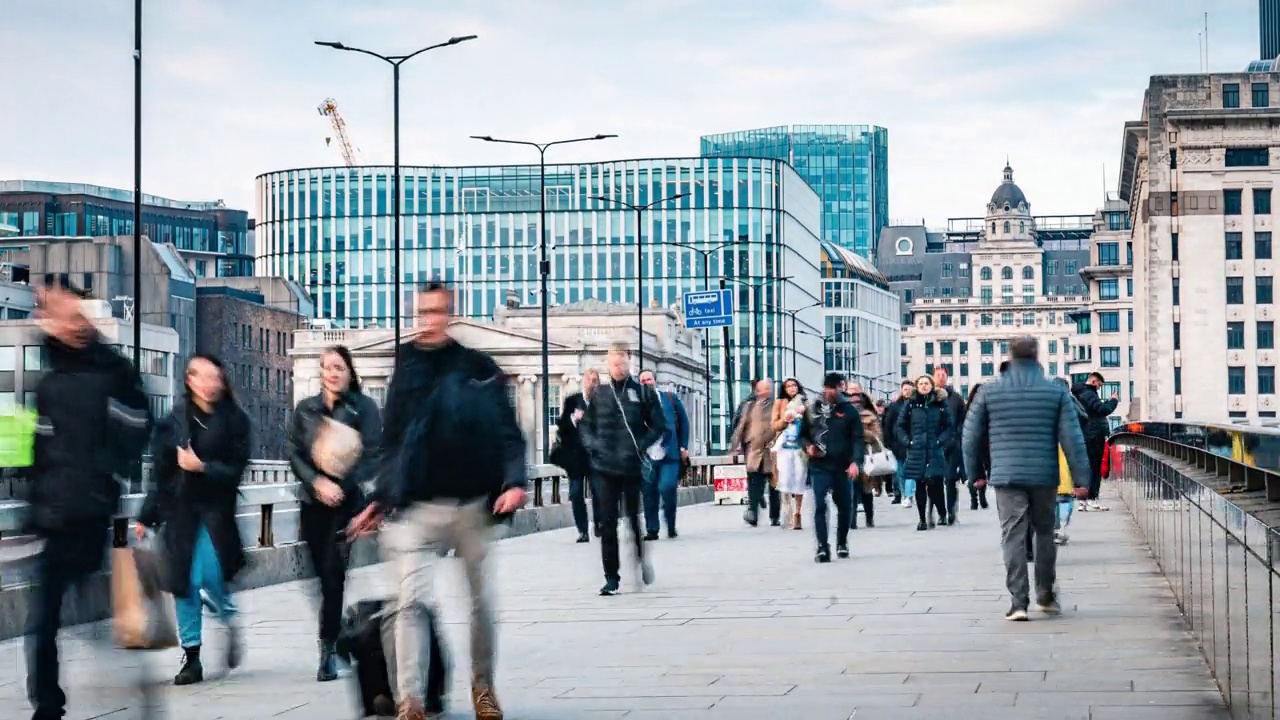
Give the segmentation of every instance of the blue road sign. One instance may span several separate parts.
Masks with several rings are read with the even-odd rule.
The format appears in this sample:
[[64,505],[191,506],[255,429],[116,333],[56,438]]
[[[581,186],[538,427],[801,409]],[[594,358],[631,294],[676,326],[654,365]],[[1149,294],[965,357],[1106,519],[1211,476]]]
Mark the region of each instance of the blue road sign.
[[686,292],[683,296],[683,304],[686,328],[699,329],[733,326],[733,290],[721,289],[719,290]]

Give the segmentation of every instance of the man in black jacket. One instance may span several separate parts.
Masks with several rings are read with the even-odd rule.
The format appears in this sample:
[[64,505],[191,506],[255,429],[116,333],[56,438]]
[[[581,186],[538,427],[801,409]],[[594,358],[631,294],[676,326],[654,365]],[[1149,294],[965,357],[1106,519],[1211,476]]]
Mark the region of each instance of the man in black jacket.
[[618,506],[621,498],[634,539],[636,557],[642,581],[646,586],[653,582],[653,567],[644,559],[643,540],[639,516],[641,484],[658,451],[652,448],[664,438],[666,426],[660,401],[653,387],[641,384],[630,375],[630,351],[624,346],[615,346],[608,354],[609,379],[596,390],[579,426],[584,444],[590,456],[592,468],[598,477],[601,493],[601,548],[605,583],[599,594],[606,596],[617,594],[620,584],[620,566],[618,536]]
[[591,518],[596,537],[600,534],[599,488],[593,479],[588,455],[582,441],[579,425],[589,405],[591,395],[599,383],[599,373],[594,369],[587,369],[583,375],[583,392],[570,394],[564,401],[561,412],[557,420],[557,446],[552,453],[551,462],[566,470],[569,480],[569,492],[575,524],[579,533],[577,543],[589,543],[586,497],[586,485],[591,479]]
[[886,408],[883,415],[881,426],[884,432],[884,441],[898,461],[898,468],[894,478],[893,497],[892,504],[901,504],[902,500],[904,479],[903,474],[906,449],[898,444],[895,430],[900,416],[914,390],[914,383],[908,379],[904,379],[900,386],[900,393]]
[[814,524],[817,542],[816,563],[828,563],[831,559],[827,513],[827,495],[831,494],[836,505],[837,517],[836,539],[838,557],[846,559],[849,555],[847,540],[851,522],[852,504],[852,483],[857,481],[865,455],[864,430],[859,409],[842,396],[841,389],[845,377],[838,373],[828,373],[824,380],[822,397],[807,408],[801,424],[800,436],[809,457],[809,471],[814,493]]
[[[958,501],[958,484],[964,477],[964,463],[958,438],[953,447],[947,451],[948,472],[943,479],[945,492],[944,497],[948,524],[955,524]],[[943,366],[934,368],[933,375],[935,387],[946,390],[946,401],[952,425],[958,432],[963,426],[966,408],[965,399],[958,389],[948,384],[949,374]]]
[[1099,397],[1105,381],[1101,373],[1093,372],[1088,377],[1086,382],[1073,386],[1071,393],[1080,402],[1088,416],[1082,425],[1090,467],[1090,478],[1089,489],[1086,503],[1081,505],[1081,509],[1100,510],[1105,509],[1098,502],[1101,483],[1101,467],[1107,437],[1110,433],[1108,416],[1114,412],[1118,404],[1118,395],[1114,393],[1105,402]]
[[47,335],[44,341],[51,365],[37,386],[37,419],[28,529],[44,541],[36,572],[37,588],[32,610],[30,645],[29,688],[37,720],[63,718],[67,698],[60,687],[57,640],[63,597],[66,591],[100,570],[109,543],[111,519],[117,511],[121,488],[117,478],[133,474],[153,425],[139,373],[129,362],[101,342],[91,322],[80,312],[81,293],[64,285],[42,289],[39,295],[39,318]]
[[383,418],[382,467],[372,504],[352,522],[351,533],[362,533],[376,526],[382,512],[393,513],[379,540],[392,586],[396,588],[395,609],[396,678],[400,720],[424,720],[424,683],[430,658],[424,658],[429,620],[420,610],[430,598],[436,562],[451,548],[464,565],[471,596],[472,700],[477,720],[501,720],[503,714],[494,691],[494,616],[485,588],[487,576],[484,569],[493,518],[509,516],[525,504],[527,481],[525,443],[506,392],[506,378],[490,355],[458,344],[447,334],[452,308],[452,290],[446,285],[431,282],[417,293],[418,336],[398,350],[398,364],[388,389]]

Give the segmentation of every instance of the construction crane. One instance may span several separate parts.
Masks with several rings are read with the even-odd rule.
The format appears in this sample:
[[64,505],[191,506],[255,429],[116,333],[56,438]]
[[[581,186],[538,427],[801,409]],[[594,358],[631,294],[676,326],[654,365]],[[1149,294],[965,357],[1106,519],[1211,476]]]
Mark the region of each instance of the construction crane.
[[[348,136],[345,123],[338,111],[335,100],[327,97],[317,108],[318,112],[329,119],[333,130],[338,140],[340,149],[347,167],[353,167],[357,165],[356,152],[351,143]],[[325,137],[326,147],[330,144],[332,137]]]

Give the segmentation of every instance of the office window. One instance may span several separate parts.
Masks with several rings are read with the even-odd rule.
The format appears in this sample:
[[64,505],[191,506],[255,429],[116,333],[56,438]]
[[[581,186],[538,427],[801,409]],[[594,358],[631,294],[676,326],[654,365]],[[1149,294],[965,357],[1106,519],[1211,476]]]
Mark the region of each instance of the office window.
[[1109,243],[1098,243],[1098,261],[1100,266],[1115,266],[1119,265],[1119,247],[1118,243],[1107,242]]
[[1025,280],[1034,280],[1034,269],[1030,266],[1024,266],[1022,269],[1022,278]]
[[1126,265],[1133,265],[1133,242],[1126,242]]
[[1013,270],[1010,266],[1006,266],[1001,269],[1002,280],[1012,280],[1014,276]]
[[900,377],[907,378],[909,371],[908,364],[904,362],[900,364]]
[[988,281],[992,280],[992,269],[989,267],[982,267],[980,270],[980,279],[984,281]]
[[1064,262],[1064,275],[1071,277],[1075,277],[1078,273],[1077,268],[1077,262],[1074,260],[1068,260]]
[[1098,284],[1099,294],[1099,300],[1115,300],[1119,298],[1118,280],[1111,277],[1111,279],[1100,280]]
[[989,362],[983,362],[980,369],[982,377],[992,377],[994,374],[994,367],[993,363]]
[[1222,108],[1236,108],[1240,107],[1239,87],[1239,83],[1222,83]]
[[933,356],[935,347],[934,343],[931,341],[925,343],[925,356]]
[[1242,234],[1238,232],[1227,232],[1225,235],[1225,246],[1226,260],[1239,260],[1243,259],[1243,247]]
[[1057,376],[1058,372],[1058,361],[1050,361],[1048,364],[1048,375],[1051,377]]
[[1120,390],[1120,386],[1119,382],[1105,382],[1101,390],[1100,395],[1103,398],[1108,398],[1108,399],[1114,395],[1118,395]]
[[[1180,305],[1180,282],[1179,278],[1172,278],[1172,303],[1175,307]],[[1229,290],[1227,294],[1231,294]]]
[[[1243,304],[1244,300],[1243,295],[1243,278],[1239,277],[1228,277],[1226,280],[1226,301],[1228,305],[1236,305]],[[1178,279],[1174,279],[1175,285]]]
[[940,275],[942,279],[951,279],[953,276],[953,263],[946,262],[941,264]]
[[1256,345],[1258,349],[1274,349],[1274,321],[1258,321],[1256,324]]
[[1254,236],[1255,238],[1255,259],[1272,259],[1272,232],[1255,232]]
[[1133,368],[1135,363],[1134,356],[1134,346],[1128,346],[1128,367]]
[[1120,354],[1120,349],[1117,345],[1113,347],[1099,347],[1101,366],[1105,368],[1117,368],[1121,367]]
[[1171,232],[1171,259],[1175,262],[1179,260],[1179,232]]
[[966,264],[961,264],[958,270],[957,277],[962,278],[969,278],[969,266]]
[[1133,278],[1126,278],[1126,297],[1133,297]]
[[993,289],[989,286],[982,286],[980,289],[980,301],[984,304],[991,304],[993,301]]
[[1258,386],[1257,390],[1258,394],[1265,395],[1275,394],[1275,370],[1274,366],[1258,366]]
[[1256,278],[1256,291],[1255,302],[1258,304],[1272,304],[1273,300],[1273,278],[1268,276]]
[[1014,321],[1014,314],[1011,312],[1005,312],[1001,314],[1001,326],[1012,326]]
[[1255,215],[1271,215],[1271,196],[1272,190],[1269,188],[1253,188],[1253,211]]
[[941,341],[939,344],[939,354],[945,356],[949,356],[954,354],[954,341]]
[[1268,165],[1269,153],[1268,148],[1226,148],[1225,153],[1225,167],[1264,167]]
[[1224,215],[1242,215],[1241,202],[1242,191],[1238,189],[1223,189],[1224,205]]
[[1228,393],[1231,395],[1239,395],[1245,393],[1245,367],[1228,367]]
[[980,324],[983,326],[991,326],[993,323],[993,315],[990,313],[982,313],[980,317]]
[[940,326],[947,327],[952,326],[952,315],[944,313],[939,316],[939,320]]
[[930,375],[933,373],[935,365],[931,363],[926,363],[925,368],[925,374]]
[[941,294],[943,298],[948,298],[953,296],[953,288],[949,286],[941,287]]
[[1245,345],[1244,332],[1244,326],[1243,322],[1227,322],[1227,335],[1228,349],[1244,349]]
[[969,374],[969,365],[966,361],[959,364],[959,376],[963,377],[967,377]]
[[1007,340],[999,341],[1000,354],[1003,356],[1008,356],[1009,352],[1009,344]]
[[1173,350],[1180,350],[1181,342],[1180,323],[1176,321],[1173,325]]
[[1048,354],[1053,355],[1057,355],[1057,347],[1058,345],[1057,340],[1050,340],[1048,343]]
[[1174,389],[1175,395],[1182,395],[1182,384],[1181,367],[1174,366]]
[[1088,314],[1077,316],[1076,320],[1077,334],[1090,334],[1091,330],[1091,319]]
[[1053,276],[1058,274],[1058,260],[1048,260],[1046,264],[1045,274],[1048,276]]
[[1099,326],[1099,333],[1116,333],[1120,331],[1119,315],[1118,311],[1098,312]]
[[4,346],[0,348],[0,371],[7,372],[12,372],[16,370],[17,352],[15,346]]
[[43,345],[30,345],[23,348],[23,368],[24,372],[38,372],[49,366],[49,355],[47,347]]
[[980,341],[980,353],[983,355],[989,355],[993,354],[994,350],[994,346],[993,341],[985,340]]
[[1264,108],[1269,106],[1269,87],[1267,82],[1253,82],[1251,85],[1252,103],[1252,107],[1259,108]]
[[1024,284],[1022,288],[1023,298],[1023,304],[1034,304],[1035,300],[1035,288],[1034,284]]
[[1023,314],[1022,322],[1024,326],[1034,325],[1036,321],[1035,313],[1029,312]]

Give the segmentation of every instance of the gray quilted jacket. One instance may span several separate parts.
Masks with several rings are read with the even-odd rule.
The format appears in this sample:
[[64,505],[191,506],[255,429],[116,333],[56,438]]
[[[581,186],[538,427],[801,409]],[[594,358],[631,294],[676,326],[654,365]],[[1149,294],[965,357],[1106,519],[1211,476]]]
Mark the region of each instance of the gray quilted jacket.
[[984,384],[968,411],[963,431],[962,444],[966,469],[970,478],[981,478],[982,449],[984,442],[989,443],[990,457],[989,483],[994,486],[1056,486],[1058,482],[1058,447],[1062,447],[1075,487],[1088,487],[1089,463],[1075,405],[1069,393],[1045,376],[1040,366],[1035,361],[1012,361],[1008,372],[997,380]]

